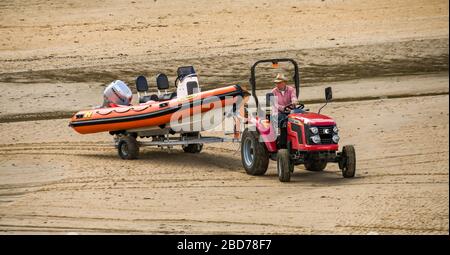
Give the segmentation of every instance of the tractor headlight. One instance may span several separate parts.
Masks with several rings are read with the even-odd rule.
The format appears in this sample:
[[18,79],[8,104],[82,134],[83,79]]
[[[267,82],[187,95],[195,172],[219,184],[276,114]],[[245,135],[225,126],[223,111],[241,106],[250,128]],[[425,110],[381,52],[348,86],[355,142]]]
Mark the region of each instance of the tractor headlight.
[[319,135],[313,135],[315,136],[311,136],[311,141],[316,144],[318,144],[322,141],[321,140]]
[[333,132],[336,133],[338,133],[339,129],[338,130],[337,126],[334,126],[333,128]]
[[311,133],[315,135],[318,134],[319,131],[317,127],[310,127],[309,130],[310,128]]
[[339,135],[336,134],[332,136],[332,138],[333,142],[337,144],[338,143],[340,139]]

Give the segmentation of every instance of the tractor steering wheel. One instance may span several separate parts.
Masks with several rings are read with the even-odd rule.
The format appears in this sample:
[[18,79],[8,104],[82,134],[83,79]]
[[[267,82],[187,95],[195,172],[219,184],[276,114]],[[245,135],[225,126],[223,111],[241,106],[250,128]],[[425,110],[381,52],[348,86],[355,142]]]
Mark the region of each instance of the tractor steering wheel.
[[298,104],[296,105],[292,103],[284,107],[284,112],[286,113],[290,113],[291,110],[296,109],[304,109],[304,104]]

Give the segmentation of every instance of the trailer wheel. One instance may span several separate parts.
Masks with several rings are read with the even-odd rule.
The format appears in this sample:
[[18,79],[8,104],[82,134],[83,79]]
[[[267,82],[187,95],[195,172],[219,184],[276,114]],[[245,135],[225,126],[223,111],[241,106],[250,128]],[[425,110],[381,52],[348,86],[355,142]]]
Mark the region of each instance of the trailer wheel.
[[343,147],[341,160],[341,164],[339,164],[343,167],[341,168],[343,177],[346,178],[350,178],[354,177],[356,169],[356,156],[354,147],[351,145],[347,145]]
[[[203,144],[199,143],[200,144],[193,144],[183,145],[182,148],[184,152],[189,153],[200,153],[203,147]],[[193,132],[195,133],[186,133],[185,136],[188,137],[200,137],[199,133],[197,132]]]
[[252,175],[264,175],[267,170],[269,162],[269,154],[264,144],[259,141],[259,133],[255,131],[250,131],[247,129],[245,129],[242,136],[241,143],[241,160],[245,170],[247,174]]
[[139,147],[135,137],[131,136],[127,136],[120,138],[120,139],[118,143],[118,153],[121,158],[127,160],[137,159],[139,152]]
[[183,145],[182,147],[184,151],[184,152],[189,153],[200,153],[203,147],[203,144],[190,144],[188,145]]
[[282,182],[290,182],[291,172],[293,172],[294,166],[293,162],[290,159],[289,151],[286,149],[279,149],[277,155],[277,169],[279,180]]

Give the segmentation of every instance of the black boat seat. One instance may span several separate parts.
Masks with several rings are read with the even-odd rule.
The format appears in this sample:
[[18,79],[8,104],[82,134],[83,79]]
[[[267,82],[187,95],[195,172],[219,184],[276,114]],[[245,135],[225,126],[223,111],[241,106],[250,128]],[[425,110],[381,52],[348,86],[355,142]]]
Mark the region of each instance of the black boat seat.
[[[168,79],[166,75],[162,73],[161,73],[157,75],[156,80],[158,92],[163,90],[167,91],[167,90],[169,87],[169,83]],[[176,97],[178,93],[174,92],[168,92],[170,93],[166,93],[159,96],[159,101],[165,101],[170,100]]]
[[158,101],[159,99],[157,95],[156,94],[148,95],[147,96],[148,88],[148,83],[145,77],[145,76],[141,76],[143,75],[137,77],[135,82],[136,84],[136,88],[139,94],[140,93],[144,93],[144,95],[139,97],[139,103],[145,103],[149,101]]
[[145,76],[140,75],[142,76],[138,76],[135,81],[137,91],[140,92],[147,92],[148,90],[148,83],[145,77]]

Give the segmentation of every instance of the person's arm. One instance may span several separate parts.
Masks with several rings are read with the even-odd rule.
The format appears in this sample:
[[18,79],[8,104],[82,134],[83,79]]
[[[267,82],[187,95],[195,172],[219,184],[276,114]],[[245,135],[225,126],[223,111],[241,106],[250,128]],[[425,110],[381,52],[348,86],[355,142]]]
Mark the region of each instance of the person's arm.
[[277,89],[273,89],[272,92],[272,93],[274,96],[274,108],[271,108],[273,109],[275,108],[278,112],[283,112],[285,106],[284,106],[279,103],[280,101],[280,97],[284,96],[279,92],[275,90]]
[[292,88],[291,91],[291,102],[292,104],[296,104],[298,103],[298,99],[296,95],[296,89],[291,87]]

